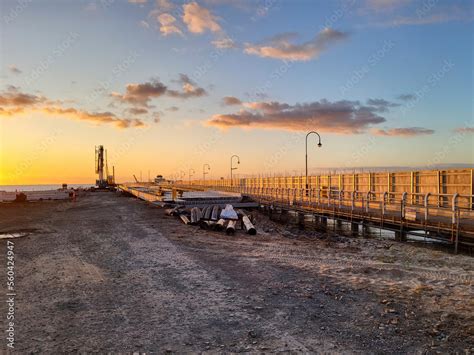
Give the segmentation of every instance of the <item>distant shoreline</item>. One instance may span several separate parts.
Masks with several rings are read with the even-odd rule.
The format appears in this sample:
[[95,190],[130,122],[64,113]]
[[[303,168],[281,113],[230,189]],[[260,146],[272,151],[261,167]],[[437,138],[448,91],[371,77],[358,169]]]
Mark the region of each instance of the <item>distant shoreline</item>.
[[[15,191],[38,191],[55,190],[61,188],[63,184],[26,184],[24,185],[0,185],[0,191],[14,192]],[[68,188],[77,188],[81,187],[86,188],[93,187],[93,184],[67,184]]]

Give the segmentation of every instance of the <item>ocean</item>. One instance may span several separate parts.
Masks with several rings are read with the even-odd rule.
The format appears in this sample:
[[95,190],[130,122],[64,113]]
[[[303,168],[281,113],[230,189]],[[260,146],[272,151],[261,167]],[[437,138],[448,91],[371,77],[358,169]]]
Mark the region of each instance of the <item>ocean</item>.
[[[54,190],[58,189],[62,187],[62,184],[40,184],[36,185],[0,185],[0,191],[14,192],[15,191],[37,191]],[[89,184],[68,184],[68,188],[80,188],[78,187],[87,188],[92,187],[95,185]]]

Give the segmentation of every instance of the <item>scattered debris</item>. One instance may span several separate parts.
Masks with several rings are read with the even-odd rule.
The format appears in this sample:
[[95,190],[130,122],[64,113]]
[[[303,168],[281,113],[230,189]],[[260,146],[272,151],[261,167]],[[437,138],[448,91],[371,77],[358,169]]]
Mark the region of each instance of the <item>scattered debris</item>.
[[249,235],[254,235],[256,234],[256,230],[254,226],[247,215],[246,215],[244,211],[240,210],[239,209],[239,214],[243,215],[242,216],[242,221],[246,230]]
[[185,225],[186,223],[186,225],[190,223],[190,222],[189,218],[185,215],[184,214],[180,214],[179,216],[181,220],[182,220]]
[[235,229],[236,221],[234,220],[229,220],[228,225],[227,223],[226,234],[229,235],[233,235],[235,233]]
[[232,205],[227,204],[225,208],[222,211],[220,217],[226,219],[234,220],[238,219],[238,215],[237,214],[234,210]]
[[234,235],[236,231],[238,222],[240,221],[240,226],[250,235],[256,235],[257,231],[250,218],[243,210],[234,210],[233,205],[227,204],[223,210],[219,204],[204,206],[202,209],[196,206],[191,208],[186,209],[184,206],[177,206],[171,209],[166,210],[166,215],[178,216],[184,224],[197,225],[204,229],[209,229],[219,231],[225,230],[227,235]]
[[29,233],[0,233],[0,239],[10,239],[24,237],[29,235]]

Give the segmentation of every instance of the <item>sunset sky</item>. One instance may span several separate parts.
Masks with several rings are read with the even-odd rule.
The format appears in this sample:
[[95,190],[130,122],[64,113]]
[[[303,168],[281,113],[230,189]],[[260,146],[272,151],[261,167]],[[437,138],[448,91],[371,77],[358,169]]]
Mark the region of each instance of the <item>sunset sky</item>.
[[474,164],[473,79],[474,7],[472,1],[352,0],[319,1],[313,0],[202,0],[198,1],[124,0],[67,1],[63,0],[0,0],[0,184],[94,183],[94,146],[101,144],[108,148],[109,164],[116,167],[118,181],[131,181],[134,175],[162,174],[169,178],[187,175],[190,168],[195,170],[194,178],[201,178],[203,163],[211,164],[210,177],[228,176],[230,155],[237,154],[242,158],[237,174],[243,175],[280,173],[299,174],[304,170],[305,133],[314,129],[321,134],[323,146],[318,150],[316,137],[310,137],[309,165],[311,173],[320,168],[407,166],[432,168],[440,164]]

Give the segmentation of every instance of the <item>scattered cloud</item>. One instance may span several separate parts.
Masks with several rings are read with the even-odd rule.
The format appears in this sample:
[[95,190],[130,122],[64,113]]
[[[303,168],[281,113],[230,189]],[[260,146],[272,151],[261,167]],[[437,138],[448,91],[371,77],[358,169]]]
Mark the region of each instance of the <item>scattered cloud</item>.
[[275,36],[265,43],[261,44],[251,44],[247,43],[245,46],[244,52],[251,55],[257,55],[257,56],[284,60],[297,61],[307,61],[316,58],[331,45],[348,37],[347,33],[342,32],[329,28],[325,28],[315,36],[312,40],[299,44],[293,44],[291,41],[298,36],[294,33],[286,33]]
[[156,8],[160,10],[161,11],[170,11],[174,9],[175,8],[175,4],[168,0],[156,0],[155,5],[156,3]]
[[137,127],[141,127],[145,125],[143,121],[139,119],[118,117],[113,112],[89,112],[85,110],[81,110],[76,108],[64,107],[60,101],[56,101],[50,100],[45,97],[21,92],[18,87],[10,87],[0,94],[0,116],[12,117],[19,114],[34,113],[40,113],[44,115],[55,117],[65,117],[70,119],[93,122],[101,124],[112,124],[119,128]]
[[244,106],[253,110],[256,110],[261,111],[264,113],[274,113],[285,110],[290,108],[290,105],[289,105],[285,103],[281,103],[274,101],[272,102],[249,102],[243,103],[243,107]]
[[[427,2],[422,4],[411,1],[374,1],[375,6],[367,6],[367,9],[375,11],[382,15],[368,21],[370,25],[380,27],[413,26],[438,24],[442,23],[460,21],[470,21],[474,20],[474,10],[473,3],[468,1],[455,3],[448,3],[450,2],[440,3],[437,1]],[[362,11],[362,13],[367,13],[367,11]],[[407,6],[409,5],[417,5],[415,6]]]
[[430,135],[434,133],[435,131],[434,130],[420,127],[408,127],[404,128],[393,128],[385,130],[383,129],[373,129],[372,132],[374,135],[383,136],[395,136],[410,137],[424,135]]
[[[205,3],[209,5],[228,5],[243,10],[249,10],[253,8],[255,4],[254,3],[247,0],[204,0]],[[257,2],[256,0],[255,3]]]
[[226,37],[216,39],[211,42],[214,46],[214,47],[222,49],[227,49],[238,48],[238,46],[236,42],[232,39],[230,37],[226,36]]
[[332,102],[324,99],[316,102],[291,105],[285,103],[273,102],[255,102],[242,104],[250,110],[243,109],[236,113],[232,114],[221,114],[215,115],[205,124],[225,129],[233,127],[278,129],[295,131],[306,130],[316,127],[321,131],[333,133],[353,134],[365,132],[372,125],[383,123],[387,120],[377,114],[377,107],[361,105],[359,101],[340,101]]
[[[196,1],[189,2],[185,2],[180,6],[168,0],[156,0],[154,8],[148,13],[148,22],[142,20],[140,25],[146,28],[150,28],[150,23],[155,24],[157,28],[163,36],[167,36],[175,34],[184,37],[186,30],[194,34],[203,34],[207,32],[213,33],[215,37],[211,42],[213,46],[219,49],[227,49],[238,48],[239,46],[221,27],[219,23],[219,19],[208,9],[200,5]],[[217,2],[212,4],[217,5]],[[232,2],[225,2],[229,4]]]
[[461,128],[456,128],[454,131],[457,133],[474,133],[474,127],[459,127]]
[[168,36],[174,34],[184,36],[182,29],[183,25],[179,23],[179,19],[181,16],[182,12],[178,10],[176,4],[170,1],[166,0],[155,0],[153,9],[148,13],[148,26],[151,23],[157,25],[156,29],[157,28],[163,36]]
[[129,3],[142,5],[147,3],[147,0],[128,0]]
[[144,108],[137,107],[133,107],[128,109],[127,108],[127,112],[134,115],[143,115],[148,113],[148,110]]
[[267,100],[269,97],[269,95],[267,93],[258,91],[256,92],[250,93],[252,92],[247,92],[246,91],[245,96],[249,98],[255,99],[255,98],[263,101]]
[[160,31],[162,35],[167,36],[173,34],[183,35],[182,31],[179,28],[176,23],[176,18],[173,16],[167,13],[163,13],[158,16],[158,21],[160,24]]
[[18,87],[13,86],[9,86],[6,91],[0,94],[0,106],[6,106],[10,107],[15,106],[19,108],[29,107],[34,106],[47,101],[46,97],[30,94],[20,92]]
[[373,26],[380,27],[415,26],[428,25],[432,25],[450,22],[470,21],[474,20],[474,9],[472,1],[444,1],[434,0],[430,1],[398,0],[365,0],[365,2],[359,9],[358,13],[361,15],[368,15],[361,27]]
[[175,112],[179,110],[179,107],[175,106],[170,106],[172,107],[168,107],[166,110],[170,112]]
[[91,113],[86,111],[80,110],[73,108],[49,107],[43,107],[40,111],[46,114],[53,116],[64,116],[72,119],[79,120],[83,120],[98,123],[109,123],[113,124],[118,128],[141,127],[145,126],[144,122],[139,119],[135,119],[121,118],[110,112],[105,112]]
[[147,21],[143,20],[139,22],[140,26],[146,29],[149,29],[150,27],[149,23]]
[[231,96],[227,96],[222,99],[222,104],[226,106],[239,105],[243,104],[242,103],[242,101],[236,97]]
[[20,74],[22,73],[22,69],[21,71],[16,65],[9,65],[8,69],[11,70],[9,71],[15,74]]
[[413,1],[411,0],[366,0],[366,5],[367,9],[378,12],[381,11],[391,11],[397,8],[399,8],[407,5],[411,3]]
[[172,90],[168,89],[166,93],[168,96],[172,97],[185,99],[193,97],[200,97],[208,94],[204,88],[200,87],[185,74],[180,74],[179,80],[175,81],[182,85],[182,91]]
[[112,93],[111,96],[115,99],[123,103],[128,103],[137,106],[149,107],[149,103],[152,98],[156,98],[161,96],[165,94],[167,90],[167,87],[157,79],[153,79],[152,81],[144,83],[132,83],[126,85],[126,90],[125,94],[116,93]]
[[389,21],[380,23],[379,25],[384,26],[391,26],[414,25],[426,25],[442,23],[457,21],[471,21],[474,17],[472,14],[461,11],[457,11],[453,12],[442,12],[430,14],[429,16],[401,16]]
[[161,119],[161,114],[162,116],[161,112],[154,112],[152,115],[153,122],[155,123],[159,123]]
[[398,100],[404,101],[406,102],[415,100],[418,97],[414,94],[402,94],[397,97]]
[[185,74],[180,74],[179,79],[173,81],[182,85],[182,90],[169,89],[167,85],[163,84],[159,79],[152,79],[151,81],[143,83],[131,83],[126,85],[126,90],[124,94],[113,92],[111,93],[111,97],[117,101],[122,103],[145,108],[150,108],[150,100],[164,96],[184,99],[203,96],[207,95],[207,91],[204,88],[200,87]]
[[183,15],[183,21],[187,26],[188,30],[192,33],[202,33],[208,30],[212,32],[220,32],[222,27],[218,24],[217,19],[209,10],[201,6],[196,2],[192,2],[183,5],[184,14]]
[[401,106],[400,104],[391,102],[384,99],[368,99],[367,102],[368,105],[376,107],[378,112],[386,112],[390,109],[388,108],[394,107]]

